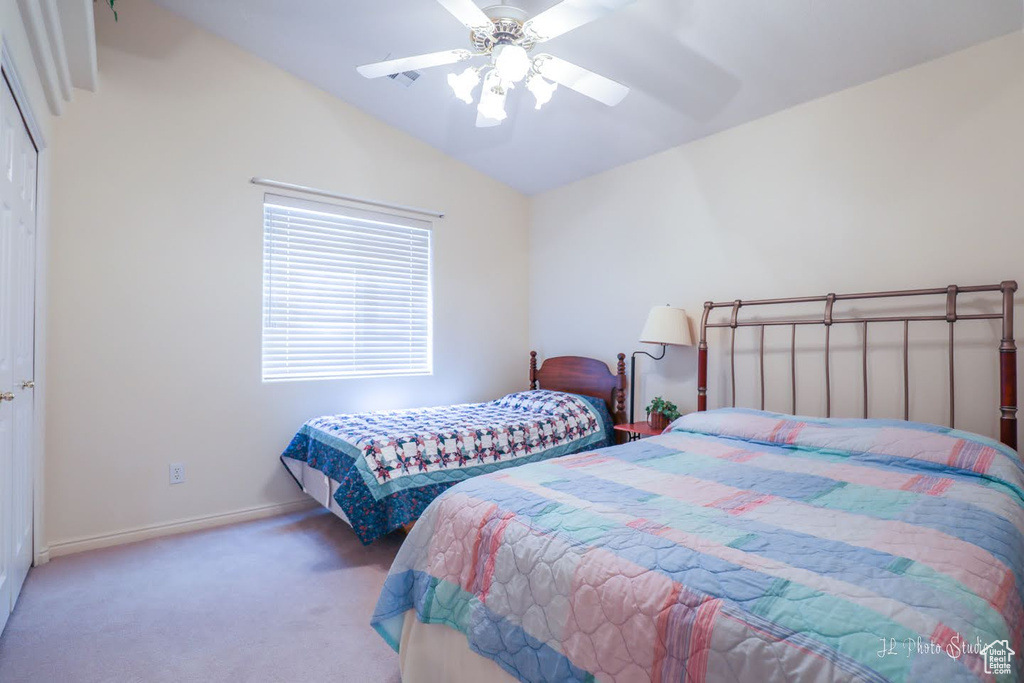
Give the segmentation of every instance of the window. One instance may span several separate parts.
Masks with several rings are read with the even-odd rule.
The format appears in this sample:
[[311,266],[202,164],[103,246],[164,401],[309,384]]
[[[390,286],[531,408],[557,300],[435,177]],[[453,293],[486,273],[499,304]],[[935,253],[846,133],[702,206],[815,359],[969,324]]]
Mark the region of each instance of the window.
[[263,381],[327,379],[425,374],[432,372],[431,325],[431,224],[426,221],[267,194],[264,203],[264,292],[262,371]]

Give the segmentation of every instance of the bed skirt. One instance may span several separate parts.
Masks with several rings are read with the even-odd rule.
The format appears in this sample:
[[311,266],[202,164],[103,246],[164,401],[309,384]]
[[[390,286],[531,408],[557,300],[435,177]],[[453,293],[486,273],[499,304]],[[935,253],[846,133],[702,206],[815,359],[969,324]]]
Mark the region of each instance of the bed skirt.
[[311,467],[305,462],[289,458],[282,458],[282,461],[304,492],[322,506],[341,519],[351,527],[351,521],[334,499],[334,495],[340,484],[321,471]]
[[409,610],[405,614],[399,649],[399,660],[403,683],[436,683],[441,680],[450,683],[477,683],[484,680],[490,683],[517,683],[517,679],[506,672],[495,662],[472,651],[464,634],[442,624],[425,624],[418,619],[415,610]]

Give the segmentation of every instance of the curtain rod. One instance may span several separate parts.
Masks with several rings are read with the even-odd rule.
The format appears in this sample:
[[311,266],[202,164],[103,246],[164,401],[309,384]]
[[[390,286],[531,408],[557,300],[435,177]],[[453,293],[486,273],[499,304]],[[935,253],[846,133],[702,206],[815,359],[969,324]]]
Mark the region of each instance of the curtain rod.
[[278,189],[288,190],[374,206],[435,217],[441,219],[445,218],[445,213],[432,210],[366,199],[290,183],[282,182],[259,177],[252,177],[250,183]]

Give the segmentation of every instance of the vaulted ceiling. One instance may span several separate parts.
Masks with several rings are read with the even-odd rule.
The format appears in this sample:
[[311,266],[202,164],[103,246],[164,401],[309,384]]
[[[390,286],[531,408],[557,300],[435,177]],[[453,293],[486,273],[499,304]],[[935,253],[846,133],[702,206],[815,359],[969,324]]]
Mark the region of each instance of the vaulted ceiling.
[[[522,87],[508,96],[508,120],[494,128],[475,128],[476,109],[454,98],[445,76],[463,66],[429,68],[409,87],[387,78],[367,80],[355,73],[356,64],[453,48],[468,48],[468,31],[434,0],[305,0],[297,4],[270,0],[156,0],[164,7],[525,193],[534,194],[767,115],[1021,29],[1024,6],[1020,0],[774,0],[642,0],[547,43],[544,50],[626,84],[632,91],[620,105],[611,109],[561,87],[542,111],[534,111],[532,98]],[[511,2],[532,15],[555,4],[555,0],[518,0]]]

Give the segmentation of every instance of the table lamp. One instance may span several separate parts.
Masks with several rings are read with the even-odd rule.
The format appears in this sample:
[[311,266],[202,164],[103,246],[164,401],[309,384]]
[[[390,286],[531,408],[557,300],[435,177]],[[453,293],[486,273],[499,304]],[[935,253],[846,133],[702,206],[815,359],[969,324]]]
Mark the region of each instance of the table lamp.
[[665,356],[667,345],[682,346],[692,346],[692,338],[685,309],[675,308],[666,305],[652,308],[647,318],[639,339],[640,343],[657,344],[662,346],[661,355],[655,356],[645,351],[633,351],[631,358],[630,381],[630,407],[629,422],[634,423],[635,401],[635,370],[637,354],[643,354],[655,360],[661,360]]

